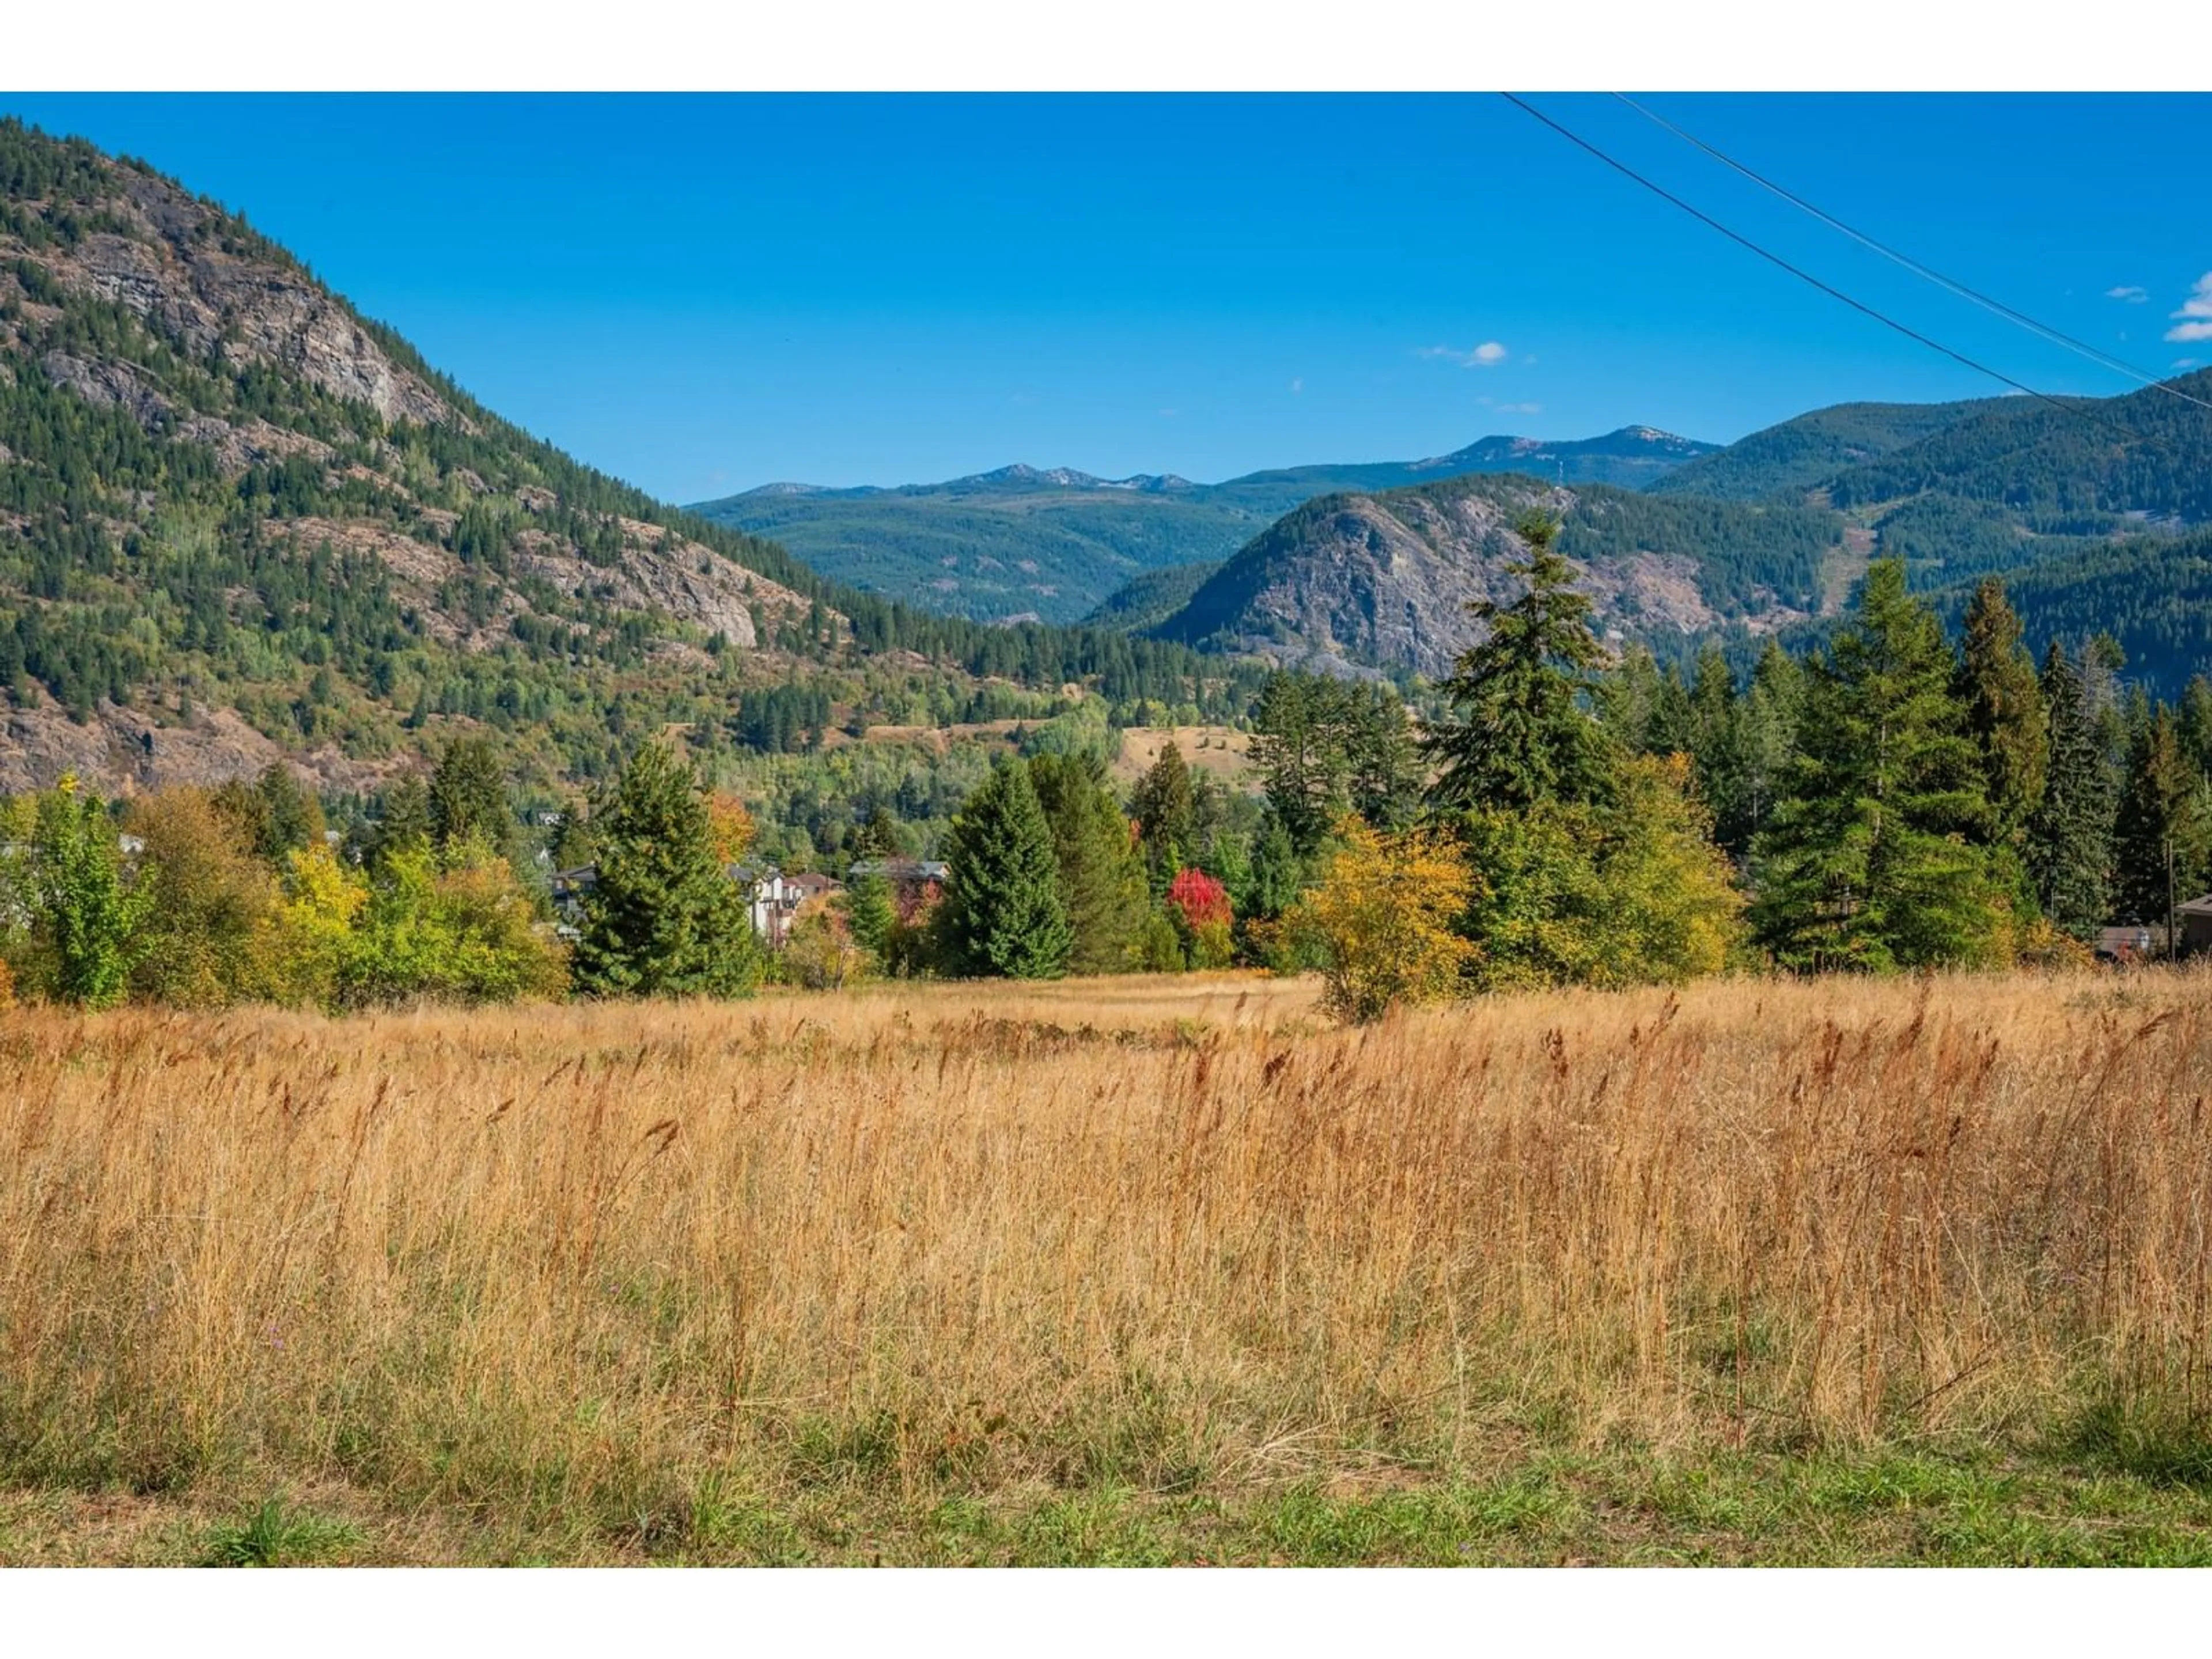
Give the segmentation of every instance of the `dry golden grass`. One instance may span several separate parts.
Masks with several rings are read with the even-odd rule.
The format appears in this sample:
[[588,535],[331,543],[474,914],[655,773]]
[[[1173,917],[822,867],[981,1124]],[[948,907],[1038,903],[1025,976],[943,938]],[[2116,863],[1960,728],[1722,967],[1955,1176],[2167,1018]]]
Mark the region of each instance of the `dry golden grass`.
[[1704,985],[1686,992],[1504,998],[1346,1032],[1328,1028],[1310,984],[1229,975],[788,996],[740,1006],[556,1006],[330,1019],[286,1012],[0,1015],[0,1487],[187,1492],[212,1479],[333,1482],[447,1515],[687,1514],[703,1481],[756,1492],[843,1479],[904,1495],[1091,1486],[1232,1492],[1290,1478],[1478,1469],[1515,1443],[1728,1448],[1948,1432],[2020,1434],[2103,1406],[2185,1423],[2205,1408],[2212,1285],[2212,977],[2152,974]]

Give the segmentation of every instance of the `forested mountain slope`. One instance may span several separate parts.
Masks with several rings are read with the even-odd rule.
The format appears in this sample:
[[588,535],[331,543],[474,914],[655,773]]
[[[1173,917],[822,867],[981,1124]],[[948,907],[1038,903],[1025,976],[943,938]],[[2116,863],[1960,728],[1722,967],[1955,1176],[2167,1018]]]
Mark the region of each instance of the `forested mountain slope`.
[[1829,498],[1838,508],[1875,509],[1906,498],[1935,494],[2001,509],[2025,530],[2098,535],[2129,528],[2128,520],[2167,520],[2192,525],[2212,521],[2212,368],[2168,383],[2201,404],[2153,386],[2112,399],[2065,399],[2065,408],[2027,397],[2001,399],[1889,453],[1844,470],[1824,481]]
[[708,519],[779,538],[828,575],[943,613],[988,620],[1018,616],[1068,622],[1085,616],[1130,580],[1158,568],[1222,561],[1283,514],[1320,495],[1395,488],[1467,473],[1516,471],[1575,483],[1640,485],[1716,448],[1648,427],[1632,427],[1594,439],[1557,442],[1516,436],[1490,436],[1453,453],[1401,463],[1328,464],[1259,472],[1208,485],[1168,475],[1106,480],[1078,471],[1017,465],[937,484],[842,489],[777,483],[695,507]]
[[1662,499],[1598,485],[1565,489],[1516,475],[1474,475],[1374,495],[1335,495],[1312,501],[1287,515],[1216,571],[1179,611],[1153,629],[1159,637],[1333,671],[1359,667],[1441,676],[1480,632],[1466,607],[1484,598],[1510,599],[1518,590],[1501,568],[1523,551],[1514,525],[1532,508],[1563,520],[1562,549],[1580,568],[1601,629],[1619,639],[1680,640],[1736,623],[1770,630],[1812,614],[1819,605],[1822,564],[1841,544],[1842,520],[1829,511],[1803,507]]
[[1815,489],[1844,470],[1898,451],[2003,402],[2000,398],[1929,404],[1863,403],[1841,404],[1814,410],[1755,433],[1672,470],[1643,485],[1650,493],[1698,495],[1733,501],[1753,501]]
[[0,122],[0,791],[42,785],[70,769],[109,784],[228,777],[287,753],[337,791],[371,790],[400,758],[457,725],[497,730],[524,775],[573,780],[600,775],[639,733],[681,722],[704,749],[735,740],[741,690],[808,676],[838,707],[893,717],[947,677],[1005,676],[1043,687],[1088,678],[1110,696],[1203,696],[1189,653],[1105,632],[984,628],[915,613],[823,580],[778,546],[679,513],[578,463],[489,412],[245,222],[146,166]]

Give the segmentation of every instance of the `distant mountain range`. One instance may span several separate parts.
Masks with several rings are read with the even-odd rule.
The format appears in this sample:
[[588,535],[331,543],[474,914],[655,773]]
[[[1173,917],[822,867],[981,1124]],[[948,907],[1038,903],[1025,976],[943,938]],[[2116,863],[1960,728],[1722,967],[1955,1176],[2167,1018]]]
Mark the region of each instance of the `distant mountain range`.
[[1565,442],[1494,435],[1449,454],[1403,462],[1325,464],[1259,472],[1209,485],[1168,474],[1107,479],[1070,469],[1014,465],[939,483],[838,489],[781,482],[692,507],[709,520],[777,539],[825,575],[949,614],[985,620],[1073,621],[1091,612],[1132,579],[1158,569],[1224,559],[1281,515],[1318,495],[1382,489],[1471,473],[1525,471],[1558,482],[1638,487],[1716,452],[1717,447],[1639,425],[1595,438]]
[[[2171,694],[2212,663],[2212,370],[2116,398],[2052,404],[2014,397],[1933,405],[1852,404],[1810,412],[1668,471],[1638,492],[1521,477],[1462,477],[1409,489],[1337,493],[1303,504],[1212,571],[1183,569],[1102,605],[1094,621],[1224,651],[1350,672],[1393,670],[1437,676],[1475,635],[1464,605],[1498,589],[1498,566],[1520,549],[1511,522],[1530,506],[1563,520],[1562,548],[1582,565],[1602,625],[1614,635],[1679,652],[1704,638],[1809,637],[1838,609],[1871,556],[1905,557],[1915,584],[1954,614],[1979,579],[1996,574],[2013,588],[2033,646],[2112,631],[2143,679]],[[1158,610],[1185,586],[1190,597],[1163,617]]]

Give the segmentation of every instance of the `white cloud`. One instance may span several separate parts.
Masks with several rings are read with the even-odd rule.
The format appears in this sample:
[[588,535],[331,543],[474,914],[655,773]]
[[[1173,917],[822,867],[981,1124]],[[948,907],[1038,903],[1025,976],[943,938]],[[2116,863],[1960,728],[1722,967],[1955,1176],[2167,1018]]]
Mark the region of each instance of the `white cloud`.
[[1289,390],[1293,395],[1301,394],[1304,389],[1304,381],[1302,376],[1292,380],[1290,383]]
[[2212,271],[2208,271],[2197,281],[2191,295],[2179,310],[2169,315],[2178,324],[2163,336],[2166,341],[2175,343],[2212,340]]
[[2148,301],[2149,296],[2147,289],[2134,285],[2124,285],[2115,287],[2106,291],[2106,298],[2129,303],[2143,303]]
[[1510,355],[1508,348],[1501,343],[1494,340],[1484,342],[1467,349],[1442,345],[1434,345],[1419,348],[1417,354],[1423,358],[1450,361],[1468,368],[1492,367],[1504,361]]
[[1494,406],[1500,413],[1534,415],[1541,412],[1541,405],[1534,402],[1498,404]]
[[2172,365],[2172,368],[2177,371],[2191,369],[2198,366],[2200,360],[2191,356],[2185,356],[2175,360]]

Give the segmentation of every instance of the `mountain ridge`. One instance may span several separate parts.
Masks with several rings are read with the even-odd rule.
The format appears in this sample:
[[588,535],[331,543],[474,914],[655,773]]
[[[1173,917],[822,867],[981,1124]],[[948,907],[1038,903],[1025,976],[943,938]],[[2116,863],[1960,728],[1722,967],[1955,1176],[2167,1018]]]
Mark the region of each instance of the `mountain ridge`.
[[681,728],[705,757],[742,741],[737,708],[749,688],[830,677],[860,718],[911,708],[926,682],[1006,678],[1053,691],[1070,679],[1175,703],[1209,691],[1188,653],[1119,635],[988,628],[922,614],[824,580],[781,547],[660,504],[499,418],[237,215],[138,162],[0,120],[0,791],[45,786],[68,769],[111,788],[222,780],[281,758],[305,768],[327,793],[368,794],[450,732],[492,729],[532,787],[574,787],[606,775],[641,732]]
[[1170,472],[1109,479],[1068,467],[1041,468],[1021,463],[936,483],[836,488],[781,482],[696,505],[690,510],[756,534],[772,534],[830,575],[945,611],[989,620],[1031,613],[1072,623],[1091,614],[1127,580],[1153,570],[1221,560],[1301,502],[1336,491],[1389,488],[1459,473],[1547,469],[1573,483],[1638,483],[1718,447],[1646,425],[1631,425],[1590,439],[1558,441],[1495,434],[1448,454],[1410,461],[1314,464],[1200,483]]

